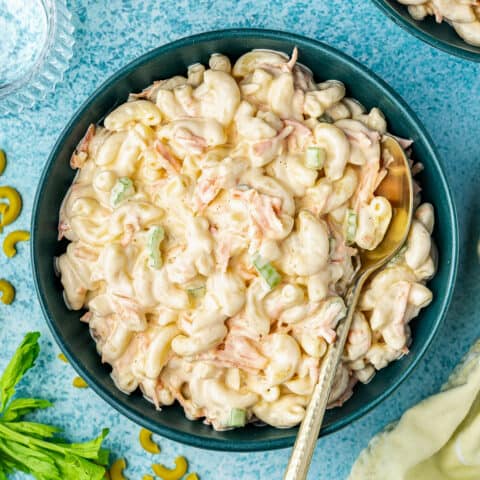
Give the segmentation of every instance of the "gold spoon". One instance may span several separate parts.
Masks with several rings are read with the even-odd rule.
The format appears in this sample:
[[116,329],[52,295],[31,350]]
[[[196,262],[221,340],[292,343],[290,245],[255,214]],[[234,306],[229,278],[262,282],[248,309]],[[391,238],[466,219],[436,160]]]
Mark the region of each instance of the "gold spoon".
[[383,266],[398,252],[405,242],[409,231],[413,213],[413,181],[408,161],[404,151],[397,141],[392,136],[384,136],[382,142],[382,155],[390,154],[393,159],[389,165],[387,175],[377,189],[375,193],[388,199],[392,206],[392,218],[383,241],[372,251],[360,250],[359,254],[361,266],[355,277],[352,287],[347,295],[348,310],[346,315],[339,323],[336,330],[337,338],[334,344],[330,345],[321,365],[318,382],[315,387],[303,421],[300,427],[283,480],[306,480],[312,456],[320,430],[336,371],[342,355],[357,303],[363,286],[368,277]]

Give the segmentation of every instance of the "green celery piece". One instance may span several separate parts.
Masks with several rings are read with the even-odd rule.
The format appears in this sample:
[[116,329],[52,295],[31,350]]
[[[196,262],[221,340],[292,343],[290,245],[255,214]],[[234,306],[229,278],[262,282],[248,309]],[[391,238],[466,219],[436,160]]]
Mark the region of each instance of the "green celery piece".
[[61,432],[61,429],[56,427],[44,424],[33,422],[29,422],[25,421],[23,422],[8,422],[7,424],[9,428],[17,432],[26,434],[27,435],[38,438],[49,438],[53,437],[55,433]]
[[47,453],[30,448],[13,441],[5,440],[0,443],[0,451],[4,452],[15,464],[16,468],[32,474],[35,478],[53,480],[64,480],[59,475],[60,473],[53,458]]
[[230,412],[230,415],[229,420],[227,426],[232,427],[241,427],[245,426],[246,422],[246,409],[232,408]]
[[346,209],[346,216],[345,220],[346,224],[346,240],[349,245],[354,242],[357,230],[358,215],[352,209]]
[[109,462],[109,451],[102,448],[102,441],[108,433],[108,429],[104,429],[99,437],[85,443],[63,443],[52,436],[60,430],[53,426],[27,421],[15,421],[38,408],[46,408],[52,405],[46,400],[31,398],[10,400],[15,392],[15,387],[27,370],[33,366],[39,352],[38,333],[34,332],[26,335],[22,343],[15,353],[0,380],[1,409],[0,414],[0,480],[6,480],[8,473],[18,470],[31,474],[38,480],[102,480]]
[[92,440],[82,443],[74,443],[68,444],[58,443],[56,444],[65,448],[64,454],[70,454],[88,459],[92,459],[101,463],[105,463],[105,455],[107,455],[106,459],[106,463],[108,463],[108,459],[109,451],[101,448],[104,438],[108,435],[109,431],[108,429],[103,429],[101,434],[96,438]]
[[100,480],[104,479],[105,474],[107,467],[106,465],[103,466],[80,457],[72,455],[63,456],[53,452],[53,458],[55,458],[57,465],[61,473],[63,479],[74,480]]
[[8,422],[14,421],[21,418],[26,415],[38,409],[44,409],[49,407],[53,405],[50,401],[42,399],[28,398],[22,398],[18,399],[13,399],[8,406],[0,420]]
[[110,202],[113,208],[115,207],[135,194],[135,188],[132,180],[128,177],[120,177],[112,188],[110,196]]
[[38,356],[40,349],[38,344],[39,332],[31,332],[26,334],[22,343],[18,348],[7,366],[0,380],[0,413],[4,411],[7,404],[15,392],[15,387],[27,371],[33,366],[35,361]]
[[83,443],[75,443],[71,444],[54,442],[55,443],[32,437],[23,434],[9,428],[9,424],[0,422],[0,438],[8,438],[13,441],[33,448],[54,451],[65,455],[70,454],[83,457],[84,458],[96,460],[101,452],[101,445],[103,440],[108,433],[108,429],[104,429],[99,437],[90,441]]
[[190,287],[186,289],[188,295],[194,298],[199,298],[204,296],[206,292],[206,288],[205,285],[201,285],[203,286],[194,287]]
[[15,463],[11,461],[8,457],[4,456],[2,456],[3,454],[0,450],[0,465],[2,465],[3,470],[8,474],[15,471],[16,467]]
[[153,226],[149,229],[148,236],[148,245],[147,245],[149,260],[149,266],[155,269],[160,269],[163,263],[162,256],[160,248],[161,244],[164,239],[165,235],[164,229],[160,226]]
[[7,476],[8,470],[6,465],[2,462],[1,457],[0,459],[0,480],[7,480]]
[[257,254],[253,259],[253,264],[254,266],[266,282],[272,289],[278,285],[281,281],[281,276],[272,264],[268,261],[262,258],[260,254]]
[[305,163],[308,168],[313,169],[319,170],[323,168],[325,161],[326,154],[324,149],[320,147],[312,146],[307,148],[305,156]]
[[108,467],[110,464],[110,452],[109,450],[104,448],[100,448],[98,452],[98,456],[94,463],[96,463],[100,465]]

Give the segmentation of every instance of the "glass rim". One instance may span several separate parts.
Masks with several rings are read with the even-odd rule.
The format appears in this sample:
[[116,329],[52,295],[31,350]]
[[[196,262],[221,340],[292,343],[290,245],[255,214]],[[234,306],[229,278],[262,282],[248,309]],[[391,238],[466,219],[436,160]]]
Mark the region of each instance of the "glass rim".
[[46,30],[39,53],[33,62],[15,78],[8,80],[4,85],[0,86],[0,115],[22,110],[26,107],[31,107],[36,101],[44,98],[46,94],[53,90],[59,81],[61,81],[73,54],[72,48],[74,43],[73,34],[74,30],[71,20],[71,16],[66,6],[65,0],[39,0],[46,22]]

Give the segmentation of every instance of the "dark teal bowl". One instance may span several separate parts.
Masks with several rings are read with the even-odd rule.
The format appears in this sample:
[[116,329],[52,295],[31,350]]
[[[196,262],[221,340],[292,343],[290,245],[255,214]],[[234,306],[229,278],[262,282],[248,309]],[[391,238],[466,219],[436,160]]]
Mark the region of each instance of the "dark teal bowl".
[[101,363],[87,328],[79,320],[81,313],[67,310],[62,298],[62,287],[54,272],[53,257],[63,253],[66,245],[57,241],[58,211],[63,198],[74,177],[74,172],[69,165],[69,157],[90,123],[100,122],[113,107],[126,100],[129,92],[139,91],[157,79],[184,73],[188,65],[199,61],[206,63],[211,53],[222,52],[234,59],[252,48],[274,49],[290,53],[295,45],[299,47],[300,61],[312,69],[317,79],[339,79],[347,85],[349,93],[368,107],[379,106],[387,116],[393,134],[414,139],[414,156],[425,164],[421,179],[424,199],[435,204],[437,219],[435,238],[439,251],[439,271],[429,286],[434,292],[434,302],[412,323],[413,341],[410,354],[378,373],[370,384],[356,387],[354,395],[342,408],[331,410],[327,413],[322,431],[323,435],[333,432],[361,417],[392,393],[414,368],[432,341],[446,312],[454,286],[458,245],[455,209],[436,150],[420,122],[404,101],[380,79],[356,62],[324,44],[288,33],[260,30],[227,30],[207,33],[180,40],[153,50],[124,68],[93,93],[68,124],[56,144],[44,170],[36,196],[32,225],[32,260],[37,291],[48,324],[54,337],[76,370],[101,397],[117,410],[139,424],[165,437],[198,447],[221,450],[250,451],[287,447],[293,445],[297,429],[280,429],[253,426],[226,432],[216,432],[201,423],[187,420],[180,406],[166,407],[159,413],[137,392],[128,397],[116,389],[109,375],[111,369]]
[[439,49],[445,52],[471,61],[480,62],[480,48],[467,43],[455,32],[454,28],[445,22],[440,24],[436,23],[434,18],[431,16],[422,21],[415,21],[409,14],[406,6],[401,4],[396,0],[372,0],[378,7],[382,11],[396,23],[413,35],[434,47]]

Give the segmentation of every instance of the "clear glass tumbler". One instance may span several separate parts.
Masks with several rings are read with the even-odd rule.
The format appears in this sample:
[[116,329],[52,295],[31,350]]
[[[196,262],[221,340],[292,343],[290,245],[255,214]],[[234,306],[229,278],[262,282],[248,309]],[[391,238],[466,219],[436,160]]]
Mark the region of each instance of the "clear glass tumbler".
[[19,112],[23,109],[32,107],[36,102],[44,98],[62,78],[71,58],[74,41],[71,17],[64,0],[0,0],[0,116]]

